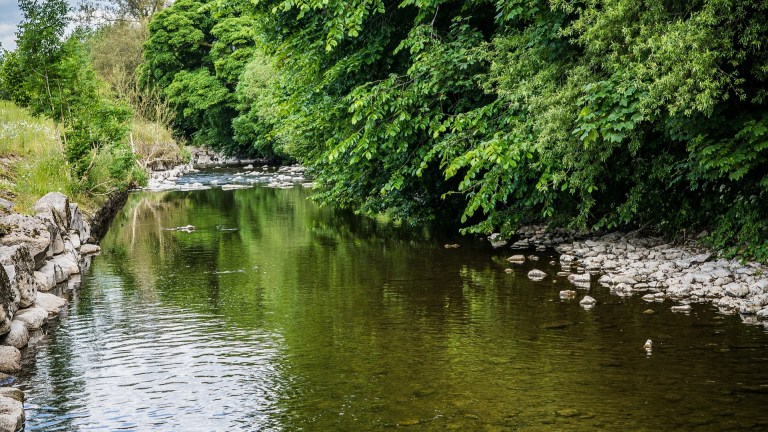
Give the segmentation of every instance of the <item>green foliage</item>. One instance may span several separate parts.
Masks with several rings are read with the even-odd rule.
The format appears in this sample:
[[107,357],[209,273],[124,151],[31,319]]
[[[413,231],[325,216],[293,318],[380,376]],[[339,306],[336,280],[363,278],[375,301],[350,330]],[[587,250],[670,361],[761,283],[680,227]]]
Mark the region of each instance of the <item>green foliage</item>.
[[[86,43],[89,33],[82,29],[77,29],[64,39],[64,33],[69,21],[67,17],[68,5],[62,0],[23,0],[19,3],[24,16],[17,37],[18,50],[8,54],[2,65],[0,92],[35,115],[41,115],[54,119],[58,142],[63,144],[63,151],[67,164],[58,164],[59,175],[68,169],[73,170],[70,191],[86,191],[100,193],[130,184],[136,179],[132,172],[136,166],[133,154],[126,147],[126,137],[132,112],[127,104],[110,96],[102,82],[97,78]],[[108,160],[108,176],[95,175],[93,169],[99,166],[99,160]],[[52,173],[47,165],[34,165],[30,172]],[[46,160],[56,160],[55,156],[46,153]]]
[[[272,61],[257,60],[240,77],[235,133],[255,137],[261,135],[314,169],[324,189],[317,197],[324,202],[409,218],[431,218],[437,212],[463,220],[469,231],[512,233],[518,224],[538,220],[581,228],[625,228],[651,226],[667,232],[728,226],[727,244],[757,244],[765,238],[763,221],[768,219],[765,207],[754,204],[768,186],[765,173],[767,141],[768,4],[755,0],[716,0],[671,2],[618,0],[558,1],[332,1],[258,1],[242,5],[256,24],[259,47]],[[737,221],[729,203],[747,202]],[[259,67],[270,64],[270,78]]]
[[149,25],[150,36],[144,47],[145,62],[142,75],[145,86],[162,89],[164,100],[176,109],[174,128],[176,133],[198,145],[205,145],[230,153],[237,153],[270,155],[272,151],[252,141],[242,142],[250,135],[236,134],[231,123],[238,115],[236,89],[241,74],[256,52],[256,25],[250,17],[241,16],[236,7],[214,8],[211,2],[183,0],[172,3],[171,7],[157,14]]

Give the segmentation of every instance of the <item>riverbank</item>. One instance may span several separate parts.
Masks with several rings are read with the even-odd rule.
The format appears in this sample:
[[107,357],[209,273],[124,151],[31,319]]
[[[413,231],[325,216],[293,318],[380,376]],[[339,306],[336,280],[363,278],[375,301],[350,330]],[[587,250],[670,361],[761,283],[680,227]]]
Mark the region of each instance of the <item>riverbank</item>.
[[[659,303],[668,301],[673,312],[689,313],[693,303],[712,303],[722,314],[731,315],[739,314],[744,324],[757,324],[768,328],[768,266],[757,262],[742,262],[718,257],[714,252],[695,245],[674,245],[660,238],[614,233],[598,236],[582,235],[578,236],[563,230],[547,231],[544,226],[532,226],[518,231],[519,238],[508,247],[517,251],[535,250],[542,251],[552,248],[558,253],[560,270],[555,275],[531,271],[529,278],[543,282],[558,277],[566,278],[575,290],[563,290],[560,298],[580,300],[585,307],[595,307],[586,294],[579,295],[579,291],[587,291],[596,284],[609,288],[611,293],[622,297],[640,295],[647,302]],[[507,258],[510,265],[527,261],[526,255],[518,253]],[[506,247],[501,240],[494,238],[495,246]]]
[[[99,233],[124,200],[124,195],[116,194],[91,219],[82,213],[77,203],[71,203],[66,195],[56,192],[51,192],[40,198],[34,206],[35,217],[12,212],[7,208],[0,209],[0,308],[0,381],[5,385],[13,384],[14,378],[10,375],[21,371],[22,349],[42,336],[42,329],[50,319],[58,315],[67,300],[59,295],[76,288],[80,280],[80,275],[90,264],[91,258],[101,250],[96,244]],[[0,390],[0,430],[18,431],[24,424],[23,392],[7,387]]]

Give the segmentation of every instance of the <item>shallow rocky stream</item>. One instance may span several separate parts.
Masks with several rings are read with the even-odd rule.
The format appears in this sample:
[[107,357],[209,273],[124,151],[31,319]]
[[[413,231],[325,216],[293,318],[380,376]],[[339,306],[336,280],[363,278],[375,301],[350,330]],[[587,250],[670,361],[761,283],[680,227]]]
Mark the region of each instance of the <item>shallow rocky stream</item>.
[[[101,243],[102,251],[82,277],[81,286],[70,293],[70,304],[41,340],[26,350],[19,386],[26,391],[27,431],[153,430],[164,431],[257,430],[261,431],[384,430],[398,427],[413,430],[506,431],[683,430],[687,431],[768,430],[768,335],[762,326],[745,326],[738,315],[724,315],[711,303],[692,303],[686,313],[672,312],[673,300],[645,302],[641,294],[620,296],[594,278],[577,290],[562,271],[559,252],[551,248],[511,252],[508,247],[493,249],[485,238],[454,236],[455,229],[411,228],[318,206],[311,203],[302,173],[267,169],[273,176],[250,174],[260,167],[196,172],[158,181],[160,192],[133,192]],[[534,283],[527,274],[535,268],[547,273],[547,279]],[[513,252],[527,256],[524,262],[512,265],[506,260]],[[597,300],[591,309],[578,304],[585,293]],[[575,298],[560,298],[562,290],[576,290]],[[652,350],[643,349],[647,339],[654,341]]]

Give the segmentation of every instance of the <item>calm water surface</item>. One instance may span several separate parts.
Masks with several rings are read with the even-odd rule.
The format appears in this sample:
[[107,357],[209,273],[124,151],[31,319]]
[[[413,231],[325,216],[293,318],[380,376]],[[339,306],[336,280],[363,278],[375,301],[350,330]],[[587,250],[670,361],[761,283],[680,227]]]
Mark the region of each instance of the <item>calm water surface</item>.
[[[492,431],[517,430],[767,430],[768,421],[768,337],[762,328],[742,325],[737,317],[720,317],[709,306],[697,306],[691,315],[672,315],[669,304],[647,304],[636,298],[621,300],[594,286],[591,293],[601,304],[587,312],[574,301],[560,301],[557,293],[568,285],[562,277],[534,283],[525,278],[531,263],[510,274],[504,272],[509,251],[492,251],[487,243],[470,237],[451,237],[423,229],[409,229],[314,206],[303,188],[284,190],[256,188],[232,191],[215,190],[133,194],[102,242],[103,254],[95,259],[64,315],[26,355],[29,365],[17,384],[27,392],[27,431],[151,430],[156,431],[374,431],[386,429]],[[555,253],[543,253],[536,266],[553,275],[558,269],[546,264]],[[162,229],[192,224],[198,229],[191,233]],[[650,357],[640,347],[650,337],[656,346]],[[461,249],[444,249],[446,242],[462,244]]]

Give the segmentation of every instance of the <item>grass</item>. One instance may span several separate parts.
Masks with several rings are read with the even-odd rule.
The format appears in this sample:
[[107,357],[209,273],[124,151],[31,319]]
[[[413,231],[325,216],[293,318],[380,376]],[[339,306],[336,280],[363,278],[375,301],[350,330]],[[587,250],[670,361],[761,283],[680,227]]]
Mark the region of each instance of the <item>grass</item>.
[[[15,210],[22,213],[32,213],[35,202],[48,192],[58,191],[67,195],[71,201],[76,202],[87,212],[97,209],[111,192],[120,187],[110,172],[120,161],[121,154],[119,149],[103,149],[92,155],[93,164],[87,178],[79,179],[74,177],[66,159],[56,124],[50,119],[33,117],[25,110],[7,101],[0,101],[0,197],[13,201]],[[141,160],[156,157],[174,159],[183,158],[184,152],[176,143],[166,127],[135,119],[133,127],[134,144],[138,143],[135,150],[143,167],[147,164]],[[140,180],[146,176],[143,170],[136,169],[132,178]],[[126,145],[131,140],[126,136]],[[126,150],[130,161],[130,150]]]
[[56,126],[51,120],[32,117],[26,110],[16,107],[12,102],[0,101],[0,155],[14,155],[22,157],[36,156],[56,148],[61,149]]

